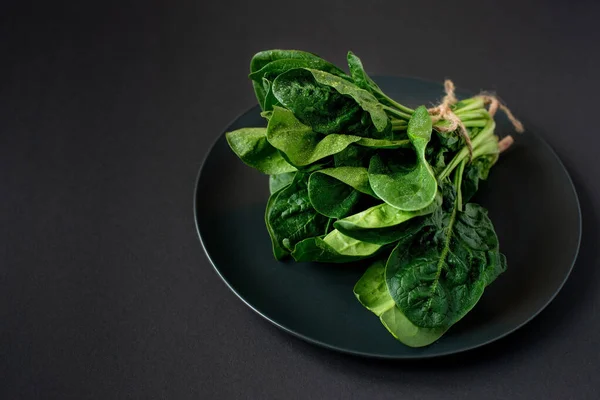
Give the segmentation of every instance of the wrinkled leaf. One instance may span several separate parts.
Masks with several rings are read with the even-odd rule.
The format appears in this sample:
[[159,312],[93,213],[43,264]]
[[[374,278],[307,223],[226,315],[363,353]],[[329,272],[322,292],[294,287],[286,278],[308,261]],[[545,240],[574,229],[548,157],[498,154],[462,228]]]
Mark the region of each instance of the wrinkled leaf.
[[465,167],[462,183],[462,191],[463,201],[468,202],[478,190],[480,180],[486,180],[490,170],[494,163],[494,156],[483,156],[474,160]]
[[329,219],[316,211],[312,206],[308,197],[308,174],[297,172],[291,184],[270,196],[265,215],[266,224],[272,240],[274,254],[277,259],[281,259],[293,249],[296,243],[307,238],[324,235]]
[[466,204],[463,211],[458,211],[458,203],[455,199],[454,206],[450,211],[440,206],[432,216],[433,228],[422,235],[415,235],[410,244],[400,243],[391,254],[386,267],[386,280],[390,294],[401,311],[414,325],[427,328],[448,328],[459,320],[474,307],[482,295],[485,287],[493,281],[506,267],[505,257],[498,250],[498,239],[485,210],[481,206],[471,203]]
[[337,76],[313,69],[294,69],[278,76],[273,83],[272,90],[279,103],[293,112],[302,123],[309,126],[316,132],[324,134],[342,133],[366,137],[383,138],[391,138],[392,133],[390,120],[376,99],[368,92],[359,88],[351,82]]
[[272,110],[273,106],[279,104],[271,89],[272,83],[278,76],[290,70],[300,68],[311,68],[326,71],[337,76],[344,77],[348,76],[341,70],[332,64],[322,59],[304,58],[305,59],[293,58],[273,60],[257,71],[252,72],[249,76],[254,82],[262,82],[265,94],[263,103],[261,103],[263,110]]
[[[294,50],[288,50],[275,49],[258,52],[252,58],[250,64],[250,73],[253,74],[261,69],[271,62],[278,60],[288,60],[292,59],[297,60],[306,60],[317,61],[322,60],[318,55],[304,51]],[[252,81],[254,89],[258,102],[261,107],[264,105],[265,98],[269,90],[269,86],[265,87],[262,81]]]
[[354,294],[362,305],[379,317],[385,328],[398,340],[410,347],[421,347],[429,345],[439,339],[445,332],[446,328],[423,328],[416,326],[400,311],[389,293],[385,279],[385,260],[379,260],[369,267],[365,273],[357,283],[354,288]]

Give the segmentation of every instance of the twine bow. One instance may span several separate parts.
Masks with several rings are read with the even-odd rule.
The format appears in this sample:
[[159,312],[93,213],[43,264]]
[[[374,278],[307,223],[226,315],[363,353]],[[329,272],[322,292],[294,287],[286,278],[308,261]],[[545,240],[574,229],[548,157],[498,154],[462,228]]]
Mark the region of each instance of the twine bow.
[[[473,155],[473,150],[471,140],[468,131],[459,117],[452,111],[451,107],[459,101],[455,95],[455,85],[451,80],[447,79],[444,83],[444,89],[446,94],[439,105],[428,110],[434,124],[444,119],[449,124],[439,125],[435,125],[436,130],[443,132],[450,132],[457,131],[464,139],[469,151],[471,159]],[[483,100],[484,105],[490,105],[487,110],[492,118],[499,109],[504,112],[516,131],[520,133],[524,132],[524,128],[522,124],[502,102],[493,94],[484,92],[474,97]],[[509,135],[502,139],[499,143],[500,152],[506,150],[515,140]]]

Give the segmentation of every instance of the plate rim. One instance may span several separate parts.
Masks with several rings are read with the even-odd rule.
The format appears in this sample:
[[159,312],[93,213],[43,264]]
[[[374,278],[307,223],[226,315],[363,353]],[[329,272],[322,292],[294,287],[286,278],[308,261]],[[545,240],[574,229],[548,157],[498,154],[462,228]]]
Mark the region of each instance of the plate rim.
[[[500,340],[515,332],[533,320],[552,303],[571,275],[579,255],[582,238],[582,217],[581,206],[578,193],[570,173],[552,146],[540,135],[534,131],[526,131],[528,135],[534,135],[543,143],[563,169],[574,195],[577,208],[578,238],[572,261],[563,280],[554,292],[538,310],[522,322],[504,333],[491,339],[469,346],[465,346],[458,349],[423,355],[418,354],[412,355],[395,355],[365,352],[334,345],[309,337],[283,325],[268,316],[256,308],[239,293],[235,289],[221,273],[205,245],[198,221],[198,188],[206,162],[217,144],[236,121],[259,108],[257,103],[246,110],[240,113],[231,120],[216,138],[214,138],[203,158],[195,179],[193,199],[193,214],[196,231],[202,248],[213,269],[226,286],[232,292],[248,307],[261,317],[278,328],[308,343],[340,353],[350,355],[373,359],[390,360],[414,360],[438,358],[466,352],[479,348]],[[373,75],[373,79],[406,79],[420,81],[426,83],[432,83],[442,86],[438,81],[403,75]]]

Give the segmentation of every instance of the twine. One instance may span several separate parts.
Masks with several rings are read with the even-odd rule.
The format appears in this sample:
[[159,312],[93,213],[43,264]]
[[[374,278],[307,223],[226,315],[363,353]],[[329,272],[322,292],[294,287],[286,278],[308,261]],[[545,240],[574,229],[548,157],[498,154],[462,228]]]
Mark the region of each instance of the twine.
[[[464,139],[469,151],[470,157],[472,160],[473,152],[472,144],[467,130],[460,118],[451,110],[451,106],[457,103],[458,100],[455,95],[455,85],[451,80],[447,79],[444,83],[444,89],[446,94],[439,105],[428,110],[434,124],[442,119],[446,120],[449,124],[448,126],[436,126],[435,128],[441,132],[452,132],[457,130]],[[524,132],[524,128],[522,124],[512,113],[508,107],[501,102],[497,96],[489,93],[481,92],[476,98],[482,99],[485,105],[490,105],[487,110],[491,117],[495,115],[498,109],[504,112],[507,117],[514,127],[516,131],[520,133]],[[515,141],[511,136],[507,136],[499,142],[500,152],[506,150]]]

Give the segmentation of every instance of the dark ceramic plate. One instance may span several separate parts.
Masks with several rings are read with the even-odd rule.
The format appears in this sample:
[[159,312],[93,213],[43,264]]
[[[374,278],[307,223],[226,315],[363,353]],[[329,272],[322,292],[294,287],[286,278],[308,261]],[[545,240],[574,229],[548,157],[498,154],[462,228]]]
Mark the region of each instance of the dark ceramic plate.
[[[243,164],[229,149],[224,135],[220,136],[210,151],[201,169],[196,187],[195,214],[199,234],[205,250],[216,271],[235,294],[258,314],[284,330],[310,342],[343,352],[359,355],[387,358],[423,358],[451,354],[475,348],[496,340],[518,329],[543,310],[557,294],[568,277],[578,252],[581,232],[581,218],[577,196],[568,173],[551,148],[533,131],[518,136],[515,144],[501,158],[480,190],[475,200],[487,208],[499,236],[501,248],[508,258],[508,270],[490,286],[472,312],[454,326],[437,342],[425,348],[410,348],[395,340],[372,313],[362,307],[354,297],[352,289],[364,270],[361,266],[284,262],[278,262],[272,257],[270,240],[264,224],[264,210],[269,195],[268,177]],[[410,78],[385,78],[375,79],[387,94],[409,106],[430,105],[442,97],[442,85]],[[254,107],[234,121],[225,131],[251,126],[264,126],[258,107]],[[497,134],[513,132],[503,115],[497,115]],[[458,92],[463,98],[469,94]]]

